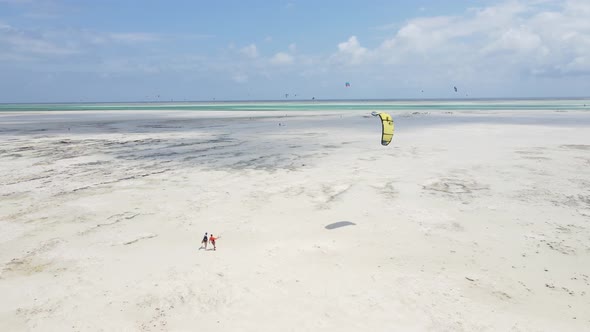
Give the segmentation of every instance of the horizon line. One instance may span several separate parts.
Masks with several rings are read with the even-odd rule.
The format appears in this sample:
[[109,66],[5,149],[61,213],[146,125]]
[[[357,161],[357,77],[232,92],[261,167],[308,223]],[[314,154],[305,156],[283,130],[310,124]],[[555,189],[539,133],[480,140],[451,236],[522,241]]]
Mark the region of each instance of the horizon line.
[[590,99],[590,96],[572,96],[568,97],[503,97],[459,98],[368,98],[334,99],[321,99],[317,98],[313,99],[227,99],[219,100],[215,99],[201,100],[176,100],[172,99],[169,101],[81,101],[41,102],[0,102],[0,105],[41,105],[64,104],[158,104],[181,103],[210,103],[255,102],[337,102],[347,101],[350,102],[393,101],[499,101],[503,100],[520,101],[545,100],[583,100]]

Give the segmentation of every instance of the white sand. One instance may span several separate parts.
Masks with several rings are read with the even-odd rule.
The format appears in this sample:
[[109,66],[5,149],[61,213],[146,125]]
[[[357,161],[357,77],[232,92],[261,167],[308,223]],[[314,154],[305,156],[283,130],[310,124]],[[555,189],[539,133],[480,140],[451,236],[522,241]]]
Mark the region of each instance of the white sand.
[[[395,114],[396,132],[392,145],[380,147],[380,123],[366,113],[287,113],[210,113],[170,112],[2,113],[0,117],[0,331],[394,331],[433,330],[440,331],[590,331],[590,113],[534,112]],[[198,250],[204,231],[220,236],[217,251]],[[356,224],[326,230],[327,225],[345,221]]]

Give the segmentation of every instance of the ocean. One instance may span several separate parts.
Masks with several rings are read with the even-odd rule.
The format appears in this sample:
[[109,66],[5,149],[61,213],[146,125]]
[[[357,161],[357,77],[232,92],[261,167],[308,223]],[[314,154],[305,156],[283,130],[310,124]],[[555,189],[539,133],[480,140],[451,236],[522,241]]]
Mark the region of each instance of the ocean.
[[523,99],[441,100],[338,100],[294,101],[222,101],[200,102],[159,102],[89,103],[68,103],[0,104],[0,112],[29,111],[41,112],[60,111],[143,111],[155,110],[182,111],[325,111],[368,110],[397,112],[396,111],[464,111],[525,110],[553,110],[557,111],[578,110],[590,110],[590,98],[583,99]]

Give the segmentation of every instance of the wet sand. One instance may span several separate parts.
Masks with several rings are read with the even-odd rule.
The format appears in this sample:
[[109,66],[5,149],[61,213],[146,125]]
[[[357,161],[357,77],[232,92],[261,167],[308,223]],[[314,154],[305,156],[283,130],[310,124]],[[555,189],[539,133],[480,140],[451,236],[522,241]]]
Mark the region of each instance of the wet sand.
[[[590,114],[585,112],[522,111],[474,112],[422,112],[393,114],[397,129],[391,146],[380,146],[380,123],[367,112],[100,112],[0,113],[0,331],[98,331],[102,330],[177,331],[201,329],[256,331],[454,330],[575,331],[590,330]],[[199,249],[205,231],[220,237],[216,251]]]

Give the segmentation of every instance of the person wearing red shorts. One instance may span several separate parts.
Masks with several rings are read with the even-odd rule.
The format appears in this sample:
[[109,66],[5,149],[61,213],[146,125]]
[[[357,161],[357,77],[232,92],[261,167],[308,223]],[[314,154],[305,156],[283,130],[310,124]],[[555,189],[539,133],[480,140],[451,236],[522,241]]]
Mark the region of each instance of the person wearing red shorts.
[[214,237],[213,234],[211,234],[209,240],[209,241],[213,246],[213,250],[216,250],[216,244],[215,242],[217,238]]

